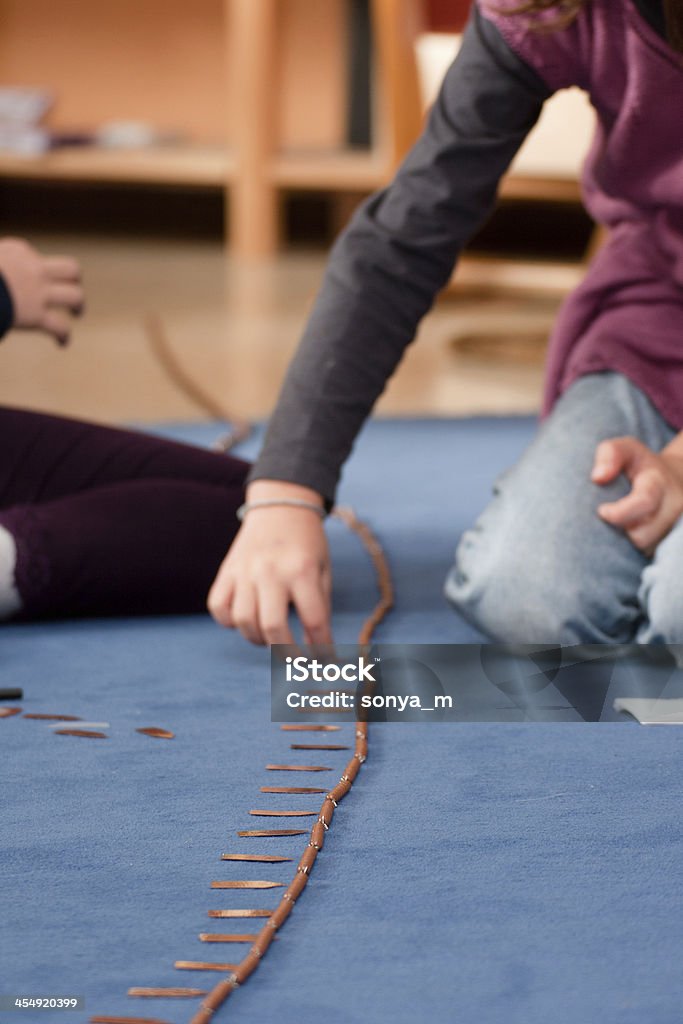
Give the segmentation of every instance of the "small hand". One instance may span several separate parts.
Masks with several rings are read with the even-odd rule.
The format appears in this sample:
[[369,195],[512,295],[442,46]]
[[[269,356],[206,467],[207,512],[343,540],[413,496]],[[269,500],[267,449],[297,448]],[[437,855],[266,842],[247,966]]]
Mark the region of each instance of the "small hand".
[[[322,522],[313,511],[285,506],[256,509],[248,513],[214,581],[208,599],[208,607],[215,620],[221,625],[239,630],[246,639],[256,644],[294,644],[294,639],[288,623],[288,609],[292,603],[303,628],[303,640],[306,645],[331,644],[331,570],[328,546]],[[286,483],[257,480],[248,487],[248,500],[272,499],[294,497],[323,504],[321,496],[310,490]]]
[[35,329],[51,335],[61,347],[67,344],[70,336],[72,317],[82,314],[84,303],[84,291],[82,286],[80,266],[75,259],[65,256],[45,257],[26,241],[20,239],[8,238],[0,240],[0,273],[4,278],[11,296],[14,308],[13,327],[23,329]]
[[591,478],[593,482],[601,485],[608,484],[622,472],[632,484],[631,492],[621,499],[598,506],[598,513],[604,521],[623,530],[635,546],[650,556],[659,543],[669,532],[683,513],[683,454],[672,451],[673,443],[657,454],[633,437],[622,437],[603,441],[597,448]]

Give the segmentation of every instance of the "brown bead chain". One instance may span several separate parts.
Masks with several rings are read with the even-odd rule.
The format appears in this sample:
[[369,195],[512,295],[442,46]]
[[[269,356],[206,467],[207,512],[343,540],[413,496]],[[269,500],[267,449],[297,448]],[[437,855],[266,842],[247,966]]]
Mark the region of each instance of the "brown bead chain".
[[[190,1024],[208,1024],[218,1008],[224,1003],[238,986],[244,983],[257,968],[279,929],[286,920],[306,885],[318,854],[323,847],[326,833],[330,827],[336,806],[348,794],[358,773],[368,754],[368,730],[366,722],[357,722],[355,728],[356,738],[354,752],[338,784],[327,793],[310,834],[310,840],[298,864],[296,873],[276,909],[257,936],[249,952],[226,979],[221,980],[203,1000],[199,1008],[191,1019]],[[358,520],[352,509],[335,507],[331,514],[340,519],[359,537],[369,554],[375,568],[380,596],[380,600],[362,625],[358,640],[359,645],[366,647],[370,644],[374,631],[394,604],[394,594],[390,570],[382,548],[367,525]]]
[[176,356],[171,345],[161,316],[156,313],[146,315],[143,325],[148,344],[154,357],[171,382],[191,401],[199,408],[206,412],[210,419],[224,422],[230,425],[230,433],[218,443],[219,451],[226,452],[236,444],[246,439],[251,433],[251,426],[248,421],[230,414],[216,399],[190,376]]
[[[190,1024],[207,1024],[217,1010],[238,986],[244,983],[258,967],[278,931],[286,921],[307,883],[318,854],[322,849],[338,803],[348,794],[368,752],[368,731],[366,722],[357,722],[355,728],[355,745],[353,754],[336,786],[329,791],[312,787],[260,787],[263,793],[325,793],[325,798],[310,833],[310,838],[298,863],[295,875],[261,931],[254,935],[247,934],[223,935],[202,933],[201,940],[212,942],[252,942],[248,954],[237,964],[215,964],[196,961],[176,961],[174,967],[183,970],[227,970],[231,972],[210,991],[192,1018]],[[390,571],[381,547],[367,525],[358,520],[351,508],[334,508],[331,514],[342,520],[348,528],[357,534],[371,558],[377,577],[380,599],[360,629],[358,643],[365,651],[369,647],[375,629],[393,605],[394,596]],[[262,880],[212,881],[211,889],[267,889],[284,888],[283,883]],[[129,996],[193,996],[203,994],[202,990],[175,988],[129,989]],[[165,1024],[159,1021],[134,1017],[91,1016],[91,1024]],[[291,859],[264,855],[222,855],[225,860],[274,862]],[[339,726],[303,724],[282,726],[283,731],[336,731]],[[243,837],[290,834],[306,834],[305,830],[239,831]],[[209,917],[255,916],[262,911],[209,911]],[[291,770],[320,771],[331,770],[318,766],[299,766],[267,765],[268,770]],[[29,715],[24,717],[56,718],[60,720],[78,721],[71,716],[49,716]],[[292,745],[294,749],[319,749],[317,745]],[[162,736],[163,731],[154,729],[147,734]]]
[[[231,993],[255,971],[278,930],[289,916],[296,900],[305,887],[317,853],[321,850],[337,804],[350,790],[360,768],[367,756],[367,723],[356,723],[356,741],[354,753],[337,785],[326,796],[293,880],[286,890],[280,903],[258,935],[248,954],[238,965],[218,964],[190,961],[176,961],[175,968],[197,970],[227,969],[233,972],[220,981],[203,1001],[190,1024],[206,1024]],[[211,417],[230,424],[230,434],[218,444],[221,451],[226,451],[250,434],[251,428],[247,422],[231,415],[206,391],[194,381],[179,362],[168,341],[164,325],[160,316],[153,314],[145,318],[144,327],[152,353],[173,384]],[[394,604],[392,579],[386,558],[379,543],[368,526],[359,520],[351,508],[335,507],[330,514],[342,521],[361,540],[374,565],[381,598],[360,629],[358,643],[364,647],[369,646],[375,629]],[[211,888],[271,889],[281,887],[281,883],[262,881],[239,881],[235,882],[212,882]],[[90,1024],[165,1024],[158,1021],[133,1017],[93,1016]],[[340,728],[336,725],[291,724],[281,726],[284,731],[314,732],[333,732]],[[307,787],[262,787],[261,792],[303,793]],[[30,714],[24,718],[49,718],[65,721],[78,721],[75,716],[50,716]],[[269,770],[284,770],[279,765]],[[155,734],[161,738],[161,731]]]

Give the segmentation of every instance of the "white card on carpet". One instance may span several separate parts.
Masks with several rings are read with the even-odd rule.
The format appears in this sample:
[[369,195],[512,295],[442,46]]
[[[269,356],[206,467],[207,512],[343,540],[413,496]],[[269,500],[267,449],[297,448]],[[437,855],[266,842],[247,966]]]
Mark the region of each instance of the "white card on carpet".
[[629,714],[642,725],[661,724],[683,724],[683,698],[654,698],[632,697],[615,699],[613,705],[615,711]]

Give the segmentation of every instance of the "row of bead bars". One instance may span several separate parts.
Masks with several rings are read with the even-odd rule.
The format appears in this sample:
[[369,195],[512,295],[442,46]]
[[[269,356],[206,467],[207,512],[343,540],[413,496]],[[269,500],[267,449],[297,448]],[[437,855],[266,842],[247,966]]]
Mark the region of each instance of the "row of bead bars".
[[[318,855],[324,845],[326,834],[330,828],[335,810],[339,803],[350,791],[361,767],[368,755],[368,728],[366,722],[356,722],[354,753],[337,785],[327,793],[316,821],[312,828],[307,846],[298,864],[295,876],[283,895],[278,906],[258,934],[248,953],[229,975],[218,983],[205,998],[191,1020],[191,1024],[206,1024],[230,995],[255,972],[277,933],[290,915],[297,900],[305,888]],[[335,507],[332,513],[360,538],[368,553],[375,569],[380,597],[378,602],[363,624],[359,633],[358,642],[362,649],[367,650],[377,626],[393,605],[394,597],[392,580],[386,557],[379,543],[367,525],[358,519],[351,508]]]
[[[230,973],[208,993],[191,988],[136,988],[128,990],[131,996],[185,997],[206,996],[191,1020],[191,1024],[205,1024],[232,993],[254,973],[278,931],[287,919],[307,883],[318,854],[322,849],[333,818],[334,810],[351,789],[360,768],[367,758],[368,746],[367,722],[356,722],[354,753],[337,785],[327,793],[292,881],[275,911],[217,912],[209,916],[267,917],[266,924],[256,936],[200,936],[204,940],[217,939],[235,941],[253,940],[249,953],[236,965],[218,965],[179,961],[174,965],[180,969],[229,969]],[[367,653],[376,627],[393,605],[394,596],[391,576],[384,552],[368,526],[358,519],[352,509],[336,507],[332,513],[360,538],[372,561],[376,574],[380,598],[359,631],[358,643],[363,653]],[[165,1024],[161,1021],[129,1016],[97,1016],[90,1017],[91,1024]],[[278,862],[289,860],[285,857],[237,855],[223,858],[247,861]],[[276,883],[213,883],[218,887],[275,887]],[[285,729],[337,730],[335,726],[281,726]],[[291,787],[262,787],[263,792],[294,791]]]

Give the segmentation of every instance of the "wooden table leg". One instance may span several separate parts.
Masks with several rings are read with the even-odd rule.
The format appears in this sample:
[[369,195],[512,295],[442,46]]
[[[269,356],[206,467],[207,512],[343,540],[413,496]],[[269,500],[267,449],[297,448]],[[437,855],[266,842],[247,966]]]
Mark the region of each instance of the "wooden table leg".
[[376,49],[381,108],[379,144],[384,151],[390,168],[393,171],[419,136],[423,121],[423,113],[416,52],[416,40],[424,25],[424,0],[370,0]]
[[272,157],[276,149],[277,63],[276,45],[278,0],[226,0],[229,40],[228,50],[230,63],[232,135],[236,164],[230,196],[230,239],[232,250],[238,258],[248,259],[268,257],[276,252],[279,240],[279,214],[277,190],[271,180]]

